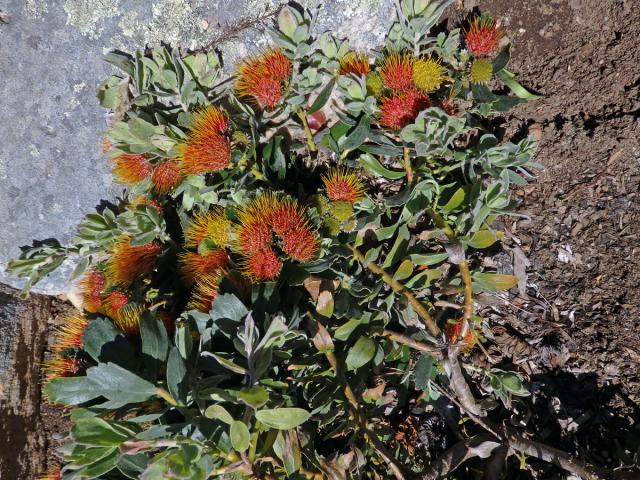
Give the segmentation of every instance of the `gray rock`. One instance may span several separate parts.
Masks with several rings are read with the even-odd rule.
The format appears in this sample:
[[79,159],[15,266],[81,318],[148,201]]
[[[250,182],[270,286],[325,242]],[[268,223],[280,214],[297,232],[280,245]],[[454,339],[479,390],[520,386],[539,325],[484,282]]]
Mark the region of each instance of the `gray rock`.
[[[77,223],[103,199],[113,198],[120,189],[111,183],[109,170],[100,154],[101,137],[105,126],[105,113],[95,98],[95,88],[112,69],[100,59],[103,53],[113,47],[130,51],[148,44],[154,46],[163,41],[187,47],[197,47],[206,43],[243,19],[258,15],[282,2],[270,0],[156,0],[145,2],[129,0],[0,0],[0,7],[10,15],[10,24],[0,24],[0,69],[3,79],[0,86],[0,109],[2,148],[0,152],[0,222],[3,232],[0,238],[0,281],[20,288],[22,282],[4,273],[7,261],[19,254],[19,246],[29,244],[34,239],[57,238],[64,243],[73,236]],[[390,0],[330,0],[324,2],[318,24],[320,28],[349,39],[355,48],[379,46],[394,12]],[[219,46],[228,64],[268,43],[260,29],[251,28]],[[39,283],[33,291],[58,295],[67,289],[67,276],[72,266],[67,266]],[[305,0],[303,4],[316,4],[314,0]]]

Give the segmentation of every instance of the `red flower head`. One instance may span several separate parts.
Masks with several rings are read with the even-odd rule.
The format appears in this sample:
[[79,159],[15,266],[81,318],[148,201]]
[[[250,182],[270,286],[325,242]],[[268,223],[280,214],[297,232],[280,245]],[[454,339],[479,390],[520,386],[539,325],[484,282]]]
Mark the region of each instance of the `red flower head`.
[[128,295],[124,292],[120,290],[113,290],[106,295],[103,300],[104,311],[107,315],[113,319],[117,318],[120,312],[130,301]]
[[382,62],[379,69],[379,73],[385,86],[396,92],[403,92],[414,88],[413,77],[413,68],[414,58],[409,54],[401,54],[397,52],[392,52],[385,57]]
[[260,108],[271,110],[275,108],[283,96],[283,87],[290,78],[292,70],[291,61],[285,56],[281,50],[272,48],[257,56],[252,56],[246,59],[238,68],[235,89],[240,96],[251,97]]
[[229,259],[227,252],[224,250],[213,250],[202,255],[194,252],[183,252],[179,258],[181,266],[181,273],[186,284],[191,285],[196,282],[201,278],[205,276],[209,276],[216,273],[228,265]]
[[231,146],[230,141],[226,134],[229,128],[229,123],[226,113],[214,106],[210,105],[195,113],[186,142],[178,147],[178,152],[181,168],[185,174],[198,174],[226,169],[229,165],[231,157]]
[[38,480],[61,480],[61,470],[60,466],[55,466],[51,468],[50,468],[48,472],[44,475],[39,477]]
[[496,23],[490,16],[481,16],[475,18],[470,24],[464,35],[466,45],[469,51],[475,55],[480,56],[489,56],[495,53],[499,47],[499,43],[504,35],[503,31],[497,27]]
[[370,66],[368,57],[366,55],[355,52],[348,52],[340,61],[339,75],[348,75],[353,74],[357,76],[362,76],[367,75],[370,71]]
[[86,362],[76,357],[66,357],[55,355],[52,358],[45,360],[43,365],[45,384],[57,378],[64,378],[78,375],[81,371],[86,366]]
[[83,301],[83,309],[91,313],[96,313],[102,309],[102,299],[101,294],[106,285],[106,280],[103,274],[98,269],[92,269],[81,279],[79,286]]
[[152,166],[144,155],[121,154],[112,158],[113,166],[112,173],[116,181],[123,184],[134,184],[147,178],[152,172]]
[[124,236],[112,247],[112,257],[106,262],[106,278],[113,284],[128,286],[140,278],[150,273],[155,266],[155,261],[161,250],[161,246],[155,243],[150,243],[143,245],[131,245],[131,237]]
[[276,248],[282,251],[285,256],[297,261],[304,262],[312,260],[317,255],[318,245],[315,234],[304,214],[295,201],[287,197],[280,198],[272,194],[265,194],[250,202],[239,214],[236,249],[244,258],[244,270],[249,277],[255,280],[275,280],[283,265],[276,252]]
[[87,319],[80,312],[74,312],[64,318],[63,323],[57,329],[55,338],[55,342],[52,347],[52,351],[57,355],[69,349],[81,349],[83,346],[83,337],[85,330],[89,323]]
[[457,116],[460,112],[460,108],[451,97],[447,97],[441,101],[441,106],[440,104],[441,109],[445,111],[448,115],[453,116]]
[[178,163],[173,160],[166,160],[156,166],[151,179],[152,189],[156,194],[166,194],[181,183],[182,179],[182,172]]
[[380,124],[386,127],[397,130],[402,128],[415,119],[420,112],[430,106],[429,98],[421,92],[415,89],[406,92],[382,99],[380,109],[380,115],[379,120]]
[[191,297],[187,305],[187,309],[195,309],[207,314],[211,310],[211,305],[217,296],[219,290],[219,286],[222,276],[220,273],[215,275],[206,275],[198,279],[198,280],[195,284]]
[[161,203],[156,199],[148,197],[144,195],[140,195],[133,199],[129,205],[129,209],[135,210],[139,206],[145,205],[152,206],[156,210],[159,215],[163,215],[163,208]]
[[332,170],[328,175],[323,175],[322,179],[328,198],[333,201],[340,201],[354,203],[362,199],[365,189],[363,184],[359,178],[352,172],[346,169],[337,168]]

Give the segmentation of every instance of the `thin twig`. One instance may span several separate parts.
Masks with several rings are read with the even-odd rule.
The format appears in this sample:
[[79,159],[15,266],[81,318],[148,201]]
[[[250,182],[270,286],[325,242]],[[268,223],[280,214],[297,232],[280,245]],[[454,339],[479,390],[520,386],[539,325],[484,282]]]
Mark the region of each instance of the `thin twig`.
[[422,352],[428,353],[438,360],[442,360],[443,356],[442,350],[438,348],[419,341],[415,340],[410,337],[400,333],[389,330],[383,330],[381,335],[387,338],[398,343],[409,346],[409,347]]
[[421,319],[430,332],[435,337],[441,336],[441,331],[433,318],[426,308],[415,296],[412,292],[390,275],[373,261],[366,262],[364,255],[356,248],[352,246],[352,251],[354,256],[360,263],[382,279],[396,293],[403,295]]
[[307,148],[308,146],[309,153],[313,154],[318,150],[313,138],[313,135],[308,124],[306,112],[300,108],[296,113],[301,121],[303,126],[306,138]]

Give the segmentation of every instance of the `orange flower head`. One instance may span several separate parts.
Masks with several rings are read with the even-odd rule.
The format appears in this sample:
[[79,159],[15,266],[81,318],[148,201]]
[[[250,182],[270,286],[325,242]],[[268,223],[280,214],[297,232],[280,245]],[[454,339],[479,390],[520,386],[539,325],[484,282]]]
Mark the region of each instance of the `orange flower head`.
[[413,71],[414,57],[406,53],[402,54],[398,52],[392,52],[384,58],[380,67],[379,72],[384,85],[395,92],[404,92],[414,87],[413,78]]
[[222,275],[219,273],[214,275],[207,275],[200,277],[196,283],[192,292],[191,297],[187,305],[187,309],[194,309],[206,313],[210,311],[212,302],[214,301],[217,296]]
[[260,108],[271,110],[275,108],[283,96],[283,86],[289,80],[292,70],[291,61],[285,56],[281,50],[272,48],[257,56],[252,56],[248,58],[238,67],[237,78],[235,86],[236,91],[240,96],[252,98]]
[[464,35],[466,45],[470,52],[477,56],[489,56],[497,52],[500,41],[504,35],[503,31],[497,26],[495,21],[489,16],[484,15],[475,18],[470,24],[468,29],[465,30]]
[[101,153],[105,155],[113,148],[113,145],[111,141],[106,134],[105,134],[102,139],[101,146]]
[[147,178],[152,172],[152,166],[144,155],[121,154],[112,158],[113,166],[112,173],[116,181],[123,184],[134,184]]
[[192,285],[204,276],[209,276],[227,267],[229,261],[229,257],[226,251],[221,249],[207,252],[203,255],[193,252],[184,252],[180,254],[179,259],[181,266],[181,273],[184,280],[187,285]]
[[420,112],[430,106],[429,98],[421,92],[415,89],[412,89],[406,92],[382,99],[380,110],[380,114],[379,121],[381,125],[395,130],[399,130],[414,120]]
[[288,197],[280,198],[273,194],[269,193],[255,199],[242,209],[238,215],[239,225],[237,229],[236,248],[243,257],[245,273],[254,280],[274,280],[283,266],[275,250],[281,250],[284,255],[294,260],[303,262],[312,260],[317,255],[318,247],[318,242],[314,232],[302,210],[298,206],[296,202]]
[[207,106],[199,110],[194,113],[190,128],[192,137],[209,137],[215,135],[222,135],[228,133],[229,127],[229,119],[226,112],[213,105],[207,105]]
[[83,309],[91,313],[96,313],[100,311],[102,307],[102,297],[101,295],[106,285],[106,280],[104,275],[99,270],[94,268],[87,273],[82,279],[79,284],[80,291],[83,301]]
[[151,178],[152,188],[153,192],[157,194],[165,194],[167,193],[182,183],[182,172],[179,164],[173,160],[166,160],[156,166]]
[[104,310],[107,315],[113,319],[117,317],[122,309],[128,304],[130,300],[127,294],[120,290],[113,290],[107,294],[104,298],[103,302]]
[[366,75],[370,72],[370,66],[368,57],[364,54],[353,52],[348,52],[340,61],[339,75],[348,75],[352,74],[360,77]]
[[79,312],[73,312],[72,314],[65,316],[62,324],[57,329],[55,338],[55,342],[52,347],[52,350],[56,355],[70,349],[79,349],[83,348],[83,335],[89,323],[85,316]]
[[185,247],[190,248],[198,248],[200,244],[203,240],[207,239],[214,243],[216,246],[223,247],[229,246],[230,242],[230,235],[231,223],[221,208],[216,208],[204,213],[196,213],[189,223],[184,232],[185,240]]
[[61,480],[61,467],[59,466],[53,466],[55,467],[51,467],[45,475],[39,477],[38,480]]
[[128,286],[137,280],[151,272],[155,266],[155,261],[161,250],[161,246],[155,243],[150,243],[143,245],[132,245],[130,237],[125,236],[118,241],[112,248],[112,257],[106,262],[106,276],[111,283],[119,285]]
[[82,370],[86,366],[86,362],[74,356],[65,357],[58,355],[54,355],[53,357],[44,361],[43,368],[45,383],[47,383],[57,378],[63,378],[77,376]]
[[448,115],[453,116],[457,116],[460,112],[459,106],[451,97],[447,97],[441,101],[440,108],[445,111]]
[[140,320],[145,308],[139,304],[131,302],[125,305],[121,308],[113,319],[115,325],[126,337],[134,337],[140,334]]
[[231,155],[231,146],[230,141],[226,136],[219,134],[215,134],[207,137],[189,136],[186,142],[178,147],[178,158],[183,173],[189,175],[195,175],[210,172],[223,170],[230,165]]
[[[462,331],[463,321],[459,321],[455,323],[447,323],[445,327],[445,335],[449,343],[454,344],[458,342],[458,339]],[[462,341],[465,349],[468,349],[472,347],[475,341],[474,336],[472,329],[468,329]]]
[[363,198],[365,189],[362,182],[355,173],[346,169],[336,168],[331,171],[328,175],[323,175],[322,179],[328,198],[333,201],[342,201],[352,203],[358,202]]

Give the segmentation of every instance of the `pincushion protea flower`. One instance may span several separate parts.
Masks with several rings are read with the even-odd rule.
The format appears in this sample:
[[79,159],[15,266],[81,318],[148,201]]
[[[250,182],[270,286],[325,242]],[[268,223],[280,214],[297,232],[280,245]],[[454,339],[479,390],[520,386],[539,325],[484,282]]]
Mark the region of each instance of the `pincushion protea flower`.
[[226,113],[211,104],[195,113],[191,122],[189,134],[185,143],[178,146],[178,160],[183,173],[194,175],[209,172],[223,170],[229,166],[231,157],[231,146],[230,141],[226,134],[229,128],[229,123]]
[[155,243],[150,243],[143,245],[132,245],[130,237],[125,236],[118,241],[112,248],[112,256],[106,263],[106,278],[113,284],[128,286],[140,278],[146,275],[152,271],[155,265],[155,261],[161,250],[161,246]]
[[[452,323],[447,323],[445,327],[445,335],[449,343],[457,343],[459,337],[462,330],[463,322],[462,320]],[[466,349],[473,347],[475,341],[473,331],[470,329],[468,329],[464,337],[461,341]]]
[[52,351],[55,354],[59,354],[70,349],[81,349],[83,346],[83,337],[85,330],[89,323],[89,322],[85,316],[79,312],[73,312],[63,318],[62,324],[57,329],[54,343],[52,346]]
[[390,52],[383,60],[380,66],[379,71],[380,76],[385,86],[396,92],[404,92],[414,87],[413,78],[413,71],[414,57],[408,53]]
[[134,184],[148,178],[153,169],[147,158],[143,155],[121,154],[112,158],[111,161],[113,164],[112,173],[116,181],[123,184]]
[[39,477],[38,480],[61,480],[61,470],[60,466],[55,466],[50,468],[46,474]]
[[473,82],[479,84],[484,84],[488,83],[491,79],[493,75],[493,67],[492,62],[485,58],[478,58],[472,62],[470,69],[470,77]]
[[477,17],[470,23],[469,28],[465,30],[464,35],[466,45],[470,52],[478,56],[489,56],[495,53],[498,49],[500,41],[504,35],[501,29],[497,27],[496,22],[489,16],[484,15]]
[[217,296],[222,275],[219,273],[214,275],[207,275],[199,278],[197,282],[196,282],[189,301],[187,305],[187,309],[194,309],[206,313],[210,311],[212,302],[214,301]]
[[198,248],[201,242],[206,239],[210,240],[215,245],[221,247],[229,246],[230,240],[230,235],[231,223],[227,218],[222,209],[215,208],[207,212],[195,214],[184,231],[185,243],[185,247],[190,248]]
[[282,267],[282,263],[276,252],[276,248],[280,249],[284,255],[294,260],[304,262],[312,260],[316,256],[318,248],[317,240],[313,230],[304,214],[295,201],[287,197],[280,198],[270,192],[253,200],[239,212],[238,218],[239,222],[237,230],[236,249],[243,257],[243,265],[245,273],[253,280],[272,280],[276,278]]
[[121,308],[113,320],[116,326],[125,336],[132,337],[139,335],[140,329],[140,321],[142,314],[145,310],[143,306],[132,301]]
[[370,71],[370,66],[368,57],[366,55],[355,52],[348,52],[340,61],[339,75],[348,75],[353,74],[359,76],[367,75]]
[[225,250],[214,250],[201,254],[194,252],[184,252],[179,256],[179,260],[181,267],[181,274],[186,284],[191,285],[196,282],[202,277],[211,275],[228,266],[229,256]]
[[179,185],[182,181],[183,176],[182,171],[178,163],[173,160],[165,160],[156,166],[151,177],[152,189],[156,194],[165,194],[167,193]]
[[145,195],[139,195],[132,200],[129,205],[129,208],[133,210],[137,209],[138,206],[142,206],[146,205],[154,207],[154,208],[159,215],[163,215],[163,209],[162,205],[158,200],[154,198],[150,198]]
[[91,269],[80,281],[79,288],[83,301],[83,309],[91,313],[98,313],[102,308],[102,292],[106,285],[106,278],[98,269]]
[[252,56],[246,59],[238,68],[235,89],[240,96],[252,98],[260,108],[272,110],[277,106],[283,95],[283,87],[289,79],[292,71],[291,61],[285,56],[281,50],[272,48],[257,56]]
[[44,380],[46,384],[57,378],[64,378],[78,375],[86,365],[86,361],[74,356],[64,356],[56,355],[51,358],[44,361],[43,366]]
[[322,181],[324,185],[328,198],[333,201],[342,201],[351,203],[355,203],[363,198],[365,188],[362,182],[355,173],[343,168],[335,168],[329,173],[322,176]]
[[439,61],[432,58],[422,58],[415,61],[413,65],[413,80],[416,86],[421,90],[425,92],[431,92],[437,90],[443,82],[445,70],[441,65]]
[[430,102],[428,97],[416,89],[413,89],[406,92],[389,97],[384,98],[381,100],[379,121],[381,125],[392,129],[399,130],[415,119],[420,112],[430,106]]
[[129,296],[124,292],[120,290],[113,290],[105,295],[103,299],[103,307],[104,311],[107,315],[113,319],[117,317],[122,309],[130,302]]

